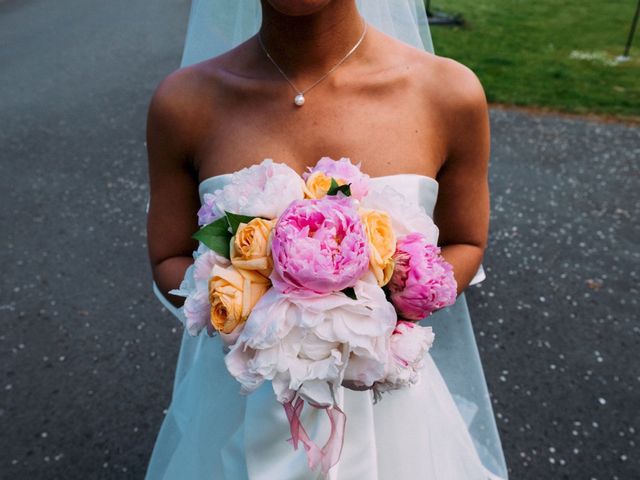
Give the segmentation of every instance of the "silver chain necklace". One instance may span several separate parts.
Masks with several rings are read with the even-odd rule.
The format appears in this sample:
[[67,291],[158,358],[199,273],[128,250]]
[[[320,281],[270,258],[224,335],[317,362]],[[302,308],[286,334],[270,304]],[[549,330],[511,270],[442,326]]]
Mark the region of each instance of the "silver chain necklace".
[[259,43],[266,56],[273,64],[296,93],[294,100],[294,104],[299,107],[303,106],[305,102],[305,98],[304,94],[306,93],[319,84],[348,59],[358,48],[364,39],[367,31],[367,23],[363,21],[364,25],[362,34],[357,42],[341,60],[333,67],[310,86],[303,90],[299,90],[268,52],[262,40],[260,32],[257,35]]

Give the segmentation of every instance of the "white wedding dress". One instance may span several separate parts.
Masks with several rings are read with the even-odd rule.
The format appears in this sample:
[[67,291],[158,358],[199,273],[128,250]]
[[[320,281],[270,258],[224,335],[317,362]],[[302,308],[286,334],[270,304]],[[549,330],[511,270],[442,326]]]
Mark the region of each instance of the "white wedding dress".
[[[410,388],[385,394],[380,402],[374,404],[370,391],[360,392],[342,389],[340,401],[347,418],[344,445],[340,461],[331,469],[327,478],[334,480],[471,480],[507,479],[506,469],[464,296],[460,295],[455,305],[435,313],[425,323],[432,325],[435,333],[434,346],[425,360],[420,382]],[[322,478],[321,474],[309,471],[304,450],[295,451],[287,440],[291,434],[282,405],[277,403],[269,381],[249,396],[239,395],[240,384],[226,371],[220,337],[191,337],[184,332],[176,373],[173,397],[156,442],[147,473],[147,480],[301,480]],[[403,174],[371,178],[372,182],[388,183],[410,199],[420,203],[431,216],[439,193],[437,180],[420,175]],[[311,438],[321,446],[329,435],[329,423],[325,412],[304,406],[302,421]],[[231,175],[221,175],[202,181],[199,196],[223,187]],[[156,292],[167,307],[177,313],[156,288]],[[475,282],[484,278],[481,268]]]

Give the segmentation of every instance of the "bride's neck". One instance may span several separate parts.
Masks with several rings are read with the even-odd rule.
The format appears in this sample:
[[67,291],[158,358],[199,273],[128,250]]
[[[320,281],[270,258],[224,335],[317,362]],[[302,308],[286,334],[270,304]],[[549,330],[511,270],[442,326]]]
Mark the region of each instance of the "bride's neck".
[[293,76],[315,74],[326,71],[339,62],[358,40],[363,33],[364,21],[358,11],[354,0],[334,0],[321,10],[310,15],[298,16],[284,15],[273,8],[267,1],[262,0],[262,22],[260,34],[266,48],[277,63],[289,74]]

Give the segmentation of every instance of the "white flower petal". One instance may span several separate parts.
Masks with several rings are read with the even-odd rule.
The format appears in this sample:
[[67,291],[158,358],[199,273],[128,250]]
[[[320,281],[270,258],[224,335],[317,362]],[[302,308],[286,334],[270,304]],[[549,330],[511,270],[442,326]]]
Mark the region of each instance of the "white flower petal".
[[405,322],[399,322],[391,338],[391,342],[384,381],[376,383],[376,390],[382,392],[406,387],[417,382],[419,378],[419,373],[423,365],[424,358],[434,342],[434,334],[431,327],[424,327],[417,324]]
[[420,232],[424,234],[429,243],[437,244],[438,236],[439,232],[438,228],[422,206],[415,202],[410,201],[401,193],[389,185],[373,184],[368,194],[361,202],[361,206],[366,208],[385,211],[390,215],[392,222],[392,227],[397,237],[399,238],[412,232]]
[[266,159],[259,164],[242,169],[232,174],[230,182],[221,189],[214,192],[213,202],[219,211],[227,211],[239,214],[264,217],[270,219],[276,219],[292,201],[304,198],[304,181],[296,172],[285,164],[275,163],[270,159]]
[[[295,391],[315,405],[328,406],[332,401],[331,390],[339,387],[342,383],[349,356],[353,354],[359,358],[353,369],[359,378],[365,378],[369,385],[377,380],[381,380],[385,370],[389,340],[397,319],[394,308],[389,303],[372,275],[367,275],[354,286],[358,299],[354,300],[341,293],[311,298],[288,297],[271,288],[255,305],[236,343],[231,347],[229,371],[240,383],[247,383],[243,390],[250,391],[256,383],[256,377],[271,381],[278,400],[289,399]],[[239,366],[237,362],[244,362],[245,366]]]

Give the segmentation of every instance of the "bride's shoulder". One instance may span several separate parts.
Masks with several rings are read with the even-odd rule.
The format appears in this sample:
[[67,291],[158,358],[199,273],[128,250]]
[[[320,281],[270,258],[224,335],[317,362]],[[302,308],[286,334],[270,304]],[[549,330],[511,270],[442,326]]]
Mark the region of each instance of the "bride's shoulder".
[[436,121],[448,145],[459,145],[461,137],[467,138],[471,143],[481,142],[487,131],[489,114],[487,100],[484,89],[479,78],[470,68],[455,60],[422,51],[413,52],[415,69],[415,86],[419,91],[419,95],[423,100],[421,104],[425,113],[431,121]]
[[232,72],[241,71],[246,60],[249,42],[245,42],[220,55],[178,69],[172,72],[159,82],[154,95],[162,99],[169,98],[176,102],[188,105],[194,104],[201,105],[203,97],[224,93],[225,89],[236,85],[243,77]]
[[217,87],[220,69],[220,58],[214,58],[202,62],[177,69],[166,76],[158,83],[151,97],[148,113],[148,122],[165,125],[183,138],[191,137],[197,134],[200,126],[204,128],[215,120],[213,108],[218,91]]
[[430,104],[436,106],[441,114],[463,114],[475,112],[484,112],[488,106],[484,89],[477,75],[467,66],[453,59],[426,52],[416,52],[416,62],[419,73],[418,77],[422,91],[429,97]]
[[[411,78],[412,97],[422,99],[415,104],[438,130],[448,152],[478,149],[488,142],[489,122],[488,105],[484,89],[479,78],[470,68],[455,60],[411,47],[405,46],[398,49],[396,53],[403,59]],[[468,155],[469,159],[478,153]]]
[[210,59],[205,61],[177,69],[170,73],[161,80],[156,87],[152,97],[152,102],[156,101],[160,105],[178,107],[176,106],[188,107],[202,102],[202,96],[211,90],[211,80],[216,74],[216,59]]
[[437,55],[408,45],[386,35],[381,35],[385,40],[385,49],[387,56],[396,62],[400,59],[399,65],[405,65],[407,76],[411,79],[408,83],[419,92],[431,109],[435,109],[439,115],[446,114],[465,113],[476,111],[483,112],[487,107],[487,101],[483,87],[477,75],[467,66],[453,59]]

